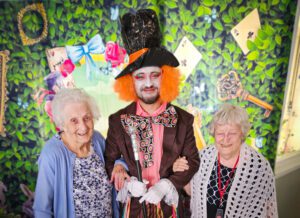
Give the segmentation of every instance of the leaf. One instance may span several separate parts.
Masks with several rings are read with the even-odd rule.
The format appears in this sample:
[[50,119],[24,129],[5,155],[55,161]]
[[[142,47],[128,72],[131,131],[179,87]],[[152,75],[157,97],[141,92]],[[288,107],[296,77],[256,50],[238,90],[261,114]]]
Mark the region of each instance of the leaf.
[[23,164],[23,161],[17,161],[16,166],[16,168],[21,168],[19,167],[23,166],[24,162]]
[[202,37],[197,37],[193,42],[194,45],[197,46],[201,46],[205,45],[205,43]]
[[165,3],[167,7],[171,9],[177,8],[177,6],[176,2],[168,0],[169,1],[164,1],[164,5]]
[[259,54],[259,52],[257,51],[253,51],[251,52],[247,55],[247,59],[250,60],[256,60],[258,58]]
[[24,137],[23,139],[23,135],[20,131],[16,131],[16,135],[20,141],[23,141]]
[[256,48],[256,47],[255,43],[250,40],[247,40],[247,46],[250,51],[254,51]]
[[222,31],[223,31],[223,27],[220,21],[218,21],[218,20],[214,22],[213,25],[217,30]]
[[258,37],[263,40],[265,40],[268,36],[263,30],[259,29],[258,32]]
[[204,10],[203,6],[199,6],[197,10],[196,15],[198,17],[200,17],[204,15]]
[[71,4],[69,0],[64,0],[64,7],[68,8],[69,6],[70,8]]
[[111,36],[111,40],[113,41],[117,41],[117,34],[115,33],[114,32]]
[[230,53],[232,53],[236,48],[235,44],[233,43],[228,43],[224,46],[229,49]]
[[40,55],[39,54],[35,52],[36,53],[32,53],[31,56],[34,60],[39,60],[40,59]]
[[270,47],[270,45],[271,41],[268,39],[263,41],[263,45],[259,46],[257,46],[259,49],[264,50]]
[[70,19],[71,21],[72,15],[71,13],[67,13],[67,20],[69,23]]
[[60,20],[63,10],[62,6],[61,8],[60,6],[57,10],[57,18],[59,18]]
[[174,41],[173,37],[169,34],[166,34],[165,36],[165,40],[170,42],[174,42]]
[[222,55],[226,61],[231,62],[232,61],[231,58],[230,54],[226,52],[222,54]]
[[17,57],[21,57],[26,59],[27,57],[27,55],[23,52],[13,52],[11,55],[12,58]]
[[32,141],[35,141],[36,139],[36,135],[34,134],[27,134],[26,137]]
[[28,171],[30,171],[31,167],[31,163],[28,161],[26,161],[25,164],[25,169]]
[[263,13],[267,13],[267,7],[266,3],[262,2],[260,4],[260,11],[265,12]]
[[234,62],[233,65],[234,68],[238,70],[239,68],[240,70],[240,63],[238,62]]
[[10,169],[11,169],[11,164],[12,166],[11,161],[6,161],[5,164],[6,167]]
[[275,30],[269,25],[267,24],[265,28],[265,31],[267,35],[272,36]]
[[243,13],[248,10],[247,9],[247,8],[243,6],[238,9],[238,13]]
[[284,24],[284,21],[281,19],[276,19],[271,21],[273,21],[273,22],[277,24],[282,24],[280,25]]
[[276,43],[279,45],[281,45],[282,39],[280,35],[276,35],[275,38]]
[[54,37],[55,35],[55,27],[54,26],[50,26],[49,31],[51,37]]
[[0,151],[0,160],[5,156],[5,152],[4,151]]
[[202,4],[206,6],[210,6],[209,7],[214,5],[214,1],[210,0],[203,0]]
[[264,73],[270,78],[273,78],[274,70],[275,72],[275,67],[273,67],[269,69]]
[[281,0],[272,0],[272,5],[277,5],[280,1]]
[[231,23],[232,21],[231,17],[226,14],[225,13],[222,17],[222,18],[225,24],[226,23]]
[[78,6],[75,12],[76,15],[79,15],[83,13],[84,9],[84,8],[79,6],[79,8]]
[[22,159],[20,154],[19,153],[15,153],[15,157],[19,160],[21,160]]
[[26,24],[24,23],[27,23],[30,19],[31,17],[29,13],[27,13],[23,16],[22,23]]
[[198,7],[196,14],[197,17],[200,17],[204,15],[210,15],[211,13],[211,9],[207,7],[201,5],[201,6]]

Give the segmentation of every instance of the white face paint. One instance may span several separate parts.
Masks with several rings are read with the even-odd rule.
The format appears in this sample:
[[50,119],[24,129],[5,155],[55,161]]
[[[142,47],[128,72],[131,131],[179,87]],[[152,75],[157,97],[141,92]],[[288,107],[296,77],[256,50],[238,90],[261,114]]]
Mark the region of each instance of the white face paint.
[[159,95],[160,91],[162,74],[160,68],[155,66],[150,66],[152,67],[144,67],[134,71],[132,75],[134,83],[136,93],[139,99],[143,102],[147,104],[153,104],[158,100],[160,96]]

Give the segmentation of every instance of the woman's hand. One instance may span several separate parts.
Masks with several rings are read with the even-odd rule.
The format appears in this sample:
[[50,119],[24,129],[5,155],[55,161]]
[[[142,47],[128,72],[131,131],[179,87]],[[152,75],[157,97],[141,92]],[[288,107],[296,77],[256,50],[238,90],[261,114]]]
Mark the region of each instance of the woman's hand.
[[180,157],[174,162],[173,167],[173,172],[182,172],[189,169],[188,162],[186,159],[186,157]]
[[123,188],[124,184],[124,182],[126,179],[130,179],[130,177],[127,173],[125,169],[122,164],[116,164],[113,169],[111,179],[110,181],[111,183],[114,182],[115,189],[118,191]]

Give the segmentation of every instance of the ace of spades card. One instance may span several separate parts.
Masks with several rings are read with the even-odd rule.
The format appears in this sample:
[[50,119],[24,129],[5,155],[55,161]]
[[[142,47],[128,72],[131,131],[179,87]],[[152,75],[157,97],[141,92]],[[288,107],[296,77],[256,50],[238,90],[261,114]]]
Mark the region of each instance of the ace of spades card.
[[247,40],[255,41],[254,40],[257,35],[258,30],[261,28],[259,15],[258,12],[257,8],[256,8],[234,27],[231,31],[231,33],[234,38],[235,39],[245,55],[249,52],[249,50],[247,46]]
[[179,67],[178,67],[183,75],[185,76],[185,79],[187,79],[194,69],[199,61],[201,60],[202,56],[201,54],[192,43],[186,36],[184,36],[179,44],[179,45],[174,54],[177,59],[178,59],[179,63]]

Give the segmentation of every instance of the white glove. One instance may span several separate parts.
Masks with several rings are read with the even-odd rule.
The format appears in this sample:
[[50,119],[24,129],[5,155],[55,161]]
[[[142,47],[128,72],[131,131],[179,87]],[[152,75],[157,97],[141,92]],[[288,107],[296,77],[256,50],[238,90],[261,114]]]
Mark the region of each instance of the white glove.
[[142,182],[138,181],[136,177],[131,177],[130,181],[127,184],[127,188],[129,192],[130,192],[133,197],[138,197],[142,196],[147,192],[147,188],[146,186],[148,183],[148,181],[144,180],[144,182]]
[[165,201],[166,203],[170,204],[174,204],[177,208],[178,200],[178,194],[175,187],[174,186],[168,179],[161,179],[161,180],[156,183],[156,184],[149,189],[147,193],[143,195],[143,197],[138,201],[141,203],[144,201],[146,201],[152,204],[153,204],[157,205],[166,195],[171,196],[171,200],[170,197],[169,197],[167,202]]
[[116,200],[121,202],[124,203],[127,201],[128,197],[139,197],[143,195],[147,192],[147,188],[146,186],[149,182],[146,180],[143,181],[145,182],[139,182],[136,177],[132,177],[131,176],[130,181],[125,180],[125,182],[123,188],[118,192]]

